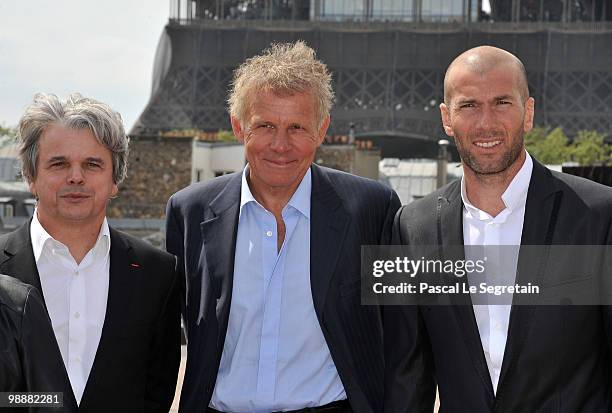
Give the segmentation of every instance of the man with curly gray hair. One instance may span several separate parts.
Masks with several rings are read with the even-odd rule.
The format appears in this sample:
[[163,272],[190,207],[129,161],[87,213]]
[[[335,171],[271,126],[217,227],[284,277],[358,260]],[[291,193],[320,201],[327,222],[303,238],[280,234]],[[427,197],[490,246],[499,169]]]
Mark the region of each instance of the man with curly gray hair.
[[373,413],[382,411],[384,372],[381,316],[377,306],[360,306],[360,245],[386,243],[399,200],[395,193],[379,183],[313,164],[316,151],[327,134],[333,97],[330,72],[303,41],[287,44],[275,44],[258,55],[248,59],[236,70],[228,103],[234,135],[244,144],[248,163],[243,171],[185,188],[170,198],[167,211],[167,249],[178,257],[185,277],[183,309],[188,338],[188,361],[181,395],[180,412],[283,412]]
[[173,399],[180,356],[180,326],[178,285],[175,258],[136,238],[109,227],[105,213],[109,200],[117,195],[119,185],[126,176],[129,143],[119,114],[102,102],[73,93],[64,101],[52,94],[37,94],[20,121],[18,135],[23,176],[37,201],[32,219],[14,232],[0,237],[0,271],[35,287],[41,292],[50,319],[57,344],[46,349],[47,353],[60,353],[72,393],[63,397],[66,405],[87,412],[129,411],[168,412]]

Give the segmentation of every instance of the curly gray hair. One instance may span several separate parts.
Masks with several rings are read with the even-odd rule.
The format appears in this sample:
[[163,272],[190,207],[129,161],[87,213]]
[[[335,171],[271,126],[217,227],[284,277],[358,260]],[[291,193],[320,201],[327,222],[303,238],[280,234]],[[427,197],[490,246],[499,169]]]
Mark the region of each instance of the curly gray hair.
[[27,108],[19,123],[18,130],[19,152],[22,176],[29,183],[33,182],[37,175],[37,165],[39,145],[39,139],[46,128],[53,123],[58,123],[72,129],[89,129],[100,143],[111,152],[113,169],[113,180],[115,184],[121,183],[127,175],[127,164],[129,149],[129,139],[124,130],[121,115],[105,104],[91,98],[84,97],[77,93],[70,94],[64,102],[53,94],[40,93],[35,95],[33,102]]

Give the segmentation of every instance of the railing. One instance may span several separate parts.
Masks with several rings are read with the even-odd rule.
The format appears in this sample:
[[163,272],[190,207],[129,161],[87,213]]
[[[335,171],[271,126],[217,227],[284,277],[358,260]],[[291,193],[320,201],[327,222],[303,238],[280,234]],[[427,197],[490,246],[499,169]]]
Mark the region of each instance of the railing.
[[211,28],[230,29],[243,28],[258,28],[309,29],[360,30],[377,30],[400,29],[409,30],[413,29],[427,31],[443,31],[467,29],[486,32],[532,32],[550,30],[585,32],[591,33],[596,32],[607,32],[612,31],[612,22],[570,22],[566,23],[558,22],[522,22],[518,23],[508,22],[461,22],[457,21],[443,22],[426,21],[422,22],[408,21],[370,21],[366,22],[357,20],[349,21],[328,21],[322,20],[314,21],[268,20],[222,20],[200,19],[174,19],[169,20],[170,25],[198,26],[198,25]]
[[496,12],[492,14],[477,8],[478,0],[454,0],[446,2],[434,8],[423,8],[422,0],[416,0],[411,4],[399,8],[391,7],[392,3],[384,0],[363,0],[342,8],[330,0],[170,0],[170,19],[174,21],[221,20],[239,20],[274,21],[279,20],[296,22],[301,21],[395,22],[430,22],[445,23],[498,22],[514,24],[536,24],[540,25],[557,24],[600,24],[606,12],[593,7],[589,10],[584,10],[571,6],[570,2],[563,2],[567,5],[563,10],[549,9],[542,0],[538,4],[519,8],[513,0],[512,7],[507,3]]

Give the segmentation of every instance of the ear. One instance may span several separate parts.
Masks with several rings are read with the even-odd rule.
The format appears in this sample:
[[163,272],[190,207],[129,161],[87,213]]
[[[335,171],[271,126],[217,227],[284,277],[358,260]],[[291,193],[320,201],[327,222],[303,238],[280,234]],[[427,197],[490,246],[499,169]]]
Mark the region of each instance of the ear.
[[442,123],[446,134],[450,137],[454,137],[454,133],[452,128],[451,125],[450,117],[450,113],[449,109],[445,103],[441,103],[439,107],[440,108]]
[[111,191],[111,198],[112,198],[116,197],[118,192],[118,188],[117,184],[113,183]]
[[323,121],[318,131],[317,142],[317,146],[320,146],[325,138],[328,129],[331,121],[331,119],[330,115],[327,115]]
[[33,194],[36,199],[37,194],[36,193],[36,187],[34,182],[33,181],[29,183],[28,184],[29,191]]
[[525,104],[524,127],[523,125],[524,132],[529,132],[533,127],[534,116],[535,106],[535,101],[533,97],[529,97],[525,103]]
[[240,143],[244,143],[244,137],[245,133],[240,122],[236,117],[232,116],[231,116],[230,120],[231,120],[232,129],[235,136]]

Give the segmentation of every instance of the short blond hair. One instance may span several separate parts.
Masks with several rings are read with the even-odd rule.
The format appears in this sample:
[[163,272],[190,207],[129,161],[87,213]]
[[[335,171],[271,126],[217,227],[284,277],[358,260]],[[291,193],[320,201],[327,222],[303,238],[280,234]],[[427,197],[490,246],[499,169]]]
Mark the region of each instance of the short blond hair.
[[291,95],[295,93],[311,93],[314,99],[318,116],[319,127],[330,112],[334,96],[331,84],[331,76],[325,64],[317,59],[315,51],[303,41],[299,40],[294,43],[273,44],[260,54],[248,59],[235,70],[228,101],[230,115],[236,118],[241,122],[245,120],[253,95],[260,92],[271,91],[280,95]]

